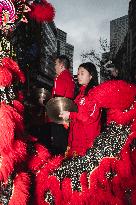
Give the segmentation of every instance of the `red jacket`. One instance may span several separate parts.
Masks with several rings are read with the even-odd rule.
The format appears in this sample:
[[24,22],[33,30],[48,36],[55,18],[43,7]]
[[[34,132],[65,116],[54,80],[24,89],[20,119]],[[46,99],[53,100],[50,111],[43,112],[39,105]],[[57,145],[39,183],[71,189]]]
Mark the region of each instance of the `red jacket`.
[[83,94],[85,89],[85,85],[80,88],[80,92],[78,96],[76,97],[75,102],[77,104],[78,108],[78,113],[74,112],[71,112],[70,115],[71,122],[70,125],[70,131],[69,136],[68,143],[70,147],[70,152],[72,155],[74,151],[75,152],[79,155],[84,155],[87,149],[91,147],[93,144],[95,138],[99,135],[100,131],[100,123],[101,111],[98,107],[97,105],[91,98],[92,89],[89,91],[87,96],[84,96]]
[[57,96],[62,96],[68,98],[72,98],[74,97],[74,93],[75,85],[73,78],[69,71],[67,69],[65,70],[58,75],[54,80],[54,86],[52,91],[52,95],[54,98],[55,94]]

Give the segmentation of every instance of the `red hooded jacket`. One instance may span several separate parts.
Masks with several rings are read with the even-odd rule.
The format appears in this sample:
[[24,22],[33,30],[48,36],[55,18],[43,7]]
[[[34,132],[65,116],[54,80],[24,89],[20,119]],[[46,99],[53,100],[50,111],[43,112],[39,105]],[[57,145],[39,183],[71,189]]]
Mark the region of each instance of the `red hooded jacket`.
[[66,69],[60,73],[54,80],[54,86],[52,91],[52,95],[53,97],[56,96],[60,96],[68,98],[72,98],[71,99],[74,97],[74,93],[75,85],[73,78],[69,71]]
[[86,87],[87,86],[83,86],[80,88],[80,92],[78,96],[76,97],[75,102],[77,104],[78,108],[78,112],[71,112],[70,115],[71,122],[70,125],[70,131],[69,135],[68,144],[70,147],[70,154],[76,153],[79,155],[84,155],[87,149],[91,147],[93,144],[95,138],[99,135],[101,126],[100,125],[101,110],[99,109],[97,105],[91,98],[92,89],[90,89],[87,96],[84,96],[84,91]]

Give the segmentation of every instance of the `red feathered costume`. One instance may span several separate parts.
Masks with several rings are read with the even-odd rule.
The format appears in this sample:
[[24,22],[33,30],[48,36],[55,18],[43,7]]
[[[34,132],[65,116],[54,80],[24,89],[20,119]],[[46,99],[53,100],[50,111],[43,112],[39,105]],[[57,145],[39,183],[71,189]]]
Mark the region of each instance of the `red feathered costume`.
[[136,87],[123,81],[108,81],[94,88],[91,98],[97,103],[99,108],[108,108],[108,122],[107,129],[96,138],[91,148],[90,147],[82,157],[76,157],[65,159],[61,159],[59,156],[51,159],[51,158],[37,171],[36,178],[35,196],[37,196],[34,205],[47,205],[51,204],[60,205],[77,205],[75,204],[82,205],[84,204],[89,205],[99,205],[104,204],[113,205],[117,204],[118,205],[130,204],[135,205],[136,199],[135,195],[136,191],[136,125],[135,121],[136,117],[136,106],[135,102],[136,92]]
[[19,68],[16,62],[6,56],[5,58],[1,59],[0,70],[0,99],[1,103],[0,108],[0,121],[1,119],[0,127],[0,204],[4,204],[13,205],[17,204],[20,205],[24,205],[28,203],[29,195],[30,180],[28,174],[23,171],[22,163],[26,160],[27,153],[26,152],[26,144],[23,139],[23,134],[24,130],[23,121],[22,115],[19,114],[23,111],[23,106],[16,98],[14,91],[14,87],[13,85],[17,77],[23,84],[25,80],[24,76]]

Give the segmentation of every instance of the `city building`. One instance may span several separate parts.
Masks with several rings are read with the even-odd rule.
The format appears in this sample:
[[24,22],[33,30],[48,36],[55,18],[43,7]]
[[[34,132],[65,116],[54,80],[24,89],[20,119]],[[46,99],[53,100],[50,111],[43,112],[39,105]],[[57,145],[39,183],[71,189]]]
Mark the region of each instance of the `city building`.
[[115,67],[118,71],[119,79],[122,79],[130,82],[131,80],[130,69],[128,61],[128,49],[127,51],[128,43],[128,32],[124,40],[124,41],[121,45],[116,55],[112,60],[113,63]]
[[57,54],[60,55],[65,55],[65,50],[67,35],[67,33],[63,31],[62,30],[57,28]]
[[74,50],[74,46],[70,44],[66,43],[65,48],[65,55],[69,58],[70,62],[70,71],[73,75],[73,58]]
[[124,79],[131,82],[135,82],[136,84],[136,22],[136,4],[135,0],[131,0],[129,1],[128,18],[128,31],[125,38],[124,37],[124,41],[120,47],[116,55],[113,60],[113,61],[121,74],[122,79]]
[[[131,73],[132,79],[132,81],[136,82],[136,2],[135,0],[131,0],[130,2],[129,0],[129,8],[128,15],[129,19],[128,34],[128,60]],[[135,75],[135,80],[134,78]]]
[[126,16],[123,16],[119,18],[115,19],[111,21],[110,22],[110,52],[111,58],[115,58],[114,57],[117,53],[122,43],[123,43],[128,30],[128,15],[124,15]]
[[54,64],[54,59],[57,54],[57,32],[56,27],[54,23],[55,22],[50,22],[52,23],[43,23],[41,27],[41,39],[40,62],[39,73],[37,76],[37,77],[39,80],[44,82],[47,86],[48,87],[52,87],[53,85],[53,80],[55,75]]
[[57,54],[60,55],[65,55],[69,58],[70,62],[70,70],[73,75],[73,58],[74,50],[74,46],[68,43],[67,42],[67,33],[58,28],[57,29]]

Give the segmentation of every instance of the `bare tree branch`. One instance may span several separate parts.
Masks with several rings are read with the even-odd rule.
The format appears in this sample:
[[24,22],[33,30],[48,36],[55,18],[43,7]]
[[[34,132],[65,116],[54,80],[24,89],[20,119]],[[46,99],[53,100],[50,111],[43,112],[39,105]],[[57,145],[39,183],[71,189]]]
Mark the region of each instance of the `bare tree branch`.
[[[109,70],[108,72],[104,66],[104,63],[102,61],[102,53],[108,53],[110,49],[109,43],[108,43],[107,39],[102,38],[100,37],[99,41],[100,45],[100,49],[103,51],[99,53],[97,53],[95,49],[91,49],[88,51],[83,52],[81,55],[82,61],[84,62],[88,60],[90,61],[100,68],[100,70],[101,76],[105,78],[105,79],[109,79]],[[109,61],[109,58],[107,58],[106,61]]]

